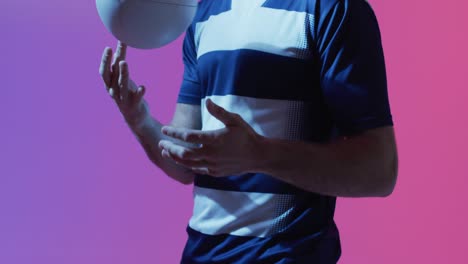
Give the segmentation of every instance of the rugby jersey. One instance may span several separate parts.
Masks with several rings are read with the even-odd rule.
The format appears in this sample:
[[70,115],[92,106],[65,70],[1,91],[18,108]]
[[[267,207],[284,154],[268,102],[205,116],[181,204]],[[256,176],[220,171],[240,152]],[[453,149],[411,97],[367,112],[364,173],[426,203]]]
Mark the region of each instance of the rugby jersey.
[[[369,129],[393,124],[388,101],[385,66],[379,29],[374,13],[365,0],[203,0],[199,4],[195,19],[187,30],[183,45],[184,76],[177,103],[201,105],[202,131],[223,128],[223,124],[207,112],[205,102],[208,98],[229,111],[237,113],[258,133],[266,137],[308,142],[327,142],[339,135],[351,135]],[[341,255],[339,232],[333,220],[336,198],[306,191],[265,174],[252,172],[244,174],[217,178],[206,175],[196,175],[194,182],[194,210],[187,227],[188,239],[182,257],[181,263],[336,263]]]

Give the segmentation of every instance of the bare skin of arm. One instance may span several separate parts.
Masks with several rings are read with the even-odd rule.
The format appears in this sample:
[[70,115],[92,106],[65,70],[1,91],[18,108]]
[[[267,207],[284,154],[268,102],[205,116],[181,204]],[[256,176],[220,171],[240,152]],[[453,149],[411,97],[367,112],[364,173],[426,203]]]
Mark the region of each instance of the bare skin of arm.
[[[175,180],[184,184],[192,184],[195,173],[175,163],[168,152],[158,147],[158,142],[162,140],[166,140],[189,147],[193,144],[182,142],[176,139],[170,138],[162,134],[161,129],[162,125],[158,120],[151,116],[148,105],[143,97],[146,90],[144,86],[138,86],[130,79],[128,65],[126,61],[126,50],[127,46],[123,43],[119,42],[111,64],[112,54],[112,49],[108,47],[104,50],[99,71],[103,79],[107,91],[115,102],[129,127],[136,137],[138,141],[144,149],[149,159],[169,176]],[[177,104],[173,118],[170,125],[176,127],[190,129],[201,129],[201,111],[199,105]]]
[[284,181],[310,191],[332,196],[349,197],[385,197],[390,195],[393,191],[396,183],[398,167],[398,159],[393,126],[388,126],[368,130],[352,137],[342,138],[326,144],[305,143],[263,138],[261,145],[266,154],[259,160],[259,170],[264,172]]
[[[162,134],[161,129],[163,125],[149,114],[146,116],[140,125],[130,127],[151,161],[162,170],[171,178],[184,184],[192,184],[194,177],[194,172],[183,166],[177,164],[168,156],[170,156],[169,152],[165,151],[158,147],[159,140],[169,140],[177,144],[183,145],[187,147],[191,147],[191,144],[170,138]],[[170,124],[175,127],[193,129],[200,129],[200,106],[185,104],[177,104],[174,116]]]

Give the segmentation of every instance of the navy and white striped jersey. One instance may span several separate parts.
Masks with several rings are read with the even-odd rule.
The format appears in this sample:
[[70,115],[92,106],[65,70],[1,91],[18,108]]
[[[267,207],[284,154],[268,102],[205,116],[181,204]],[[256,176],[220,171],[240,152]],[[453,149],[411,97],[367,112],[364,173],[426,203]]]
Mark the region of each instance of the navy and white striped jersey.
[[[183,45],[184,77],[178,99],[179,103],[200,105],[202,112],[202,131],[222,128],[223,124],[207,112],[204,102],[209,98],[227,110],[239,114],[258,133],[266,137],[308,142],[326,142],[339,135],[351,135],[369,129],[393,124],[388,100],[385,67],[379,29],[374,13],[366,0],[203,0],[199,5],[195,19],[187,31]],[[182,263],[336,263],[341,254],[339,234],[333,218],[336,198],[306,191],[259,172],[220,178],[197,174],[194,184],[194,210],[187,229],[189,236],[182,258]]]

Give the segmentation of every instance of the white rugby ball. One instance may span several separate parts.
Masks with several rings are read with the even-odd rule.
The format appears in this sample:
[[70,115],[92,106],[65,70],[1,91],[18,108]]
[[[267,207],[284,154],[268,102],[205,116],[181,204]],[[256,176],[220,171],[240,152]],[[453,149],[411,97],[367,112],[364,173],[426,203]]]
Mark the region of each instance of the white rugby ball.
[[188,27],[194,18],[198,4],[198,0],[96,0],[97,11],[105,27],[119,40],[132,47],[140,49],[149,49],[158,48],[170,43],[180,36]]

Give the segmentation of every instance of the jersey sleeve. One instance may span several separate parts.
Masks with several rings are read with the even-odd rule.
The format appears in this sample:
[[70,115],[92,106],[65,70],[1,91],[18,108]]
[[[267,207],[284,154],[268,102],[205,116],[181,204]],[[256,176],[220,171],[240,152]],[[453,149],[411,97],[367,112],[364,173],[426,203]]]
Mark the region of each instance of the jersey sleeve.
[[365,0],[343,0],[327,1],[320,1],[319,14],[316,18],[314,34],[316,46],[320,63],[321,89],[327,106],[333,119],[339,135],[345,136],[357,133],[369,129],[393,124],[389,103],[387,89],[386,71],[379,27],[373,10]]
[[178,96],[177,101],[178,103],[193,104],[201,105],[201,92],[200,81],[198,76],[197,65],[197,58],[195,45],[194,40],[194,32],[193,28],[194,24],[192,24],[187,30],[183,42],[183,46],[182,50],[183,54],[183,58],[184,70],[182,82]]

